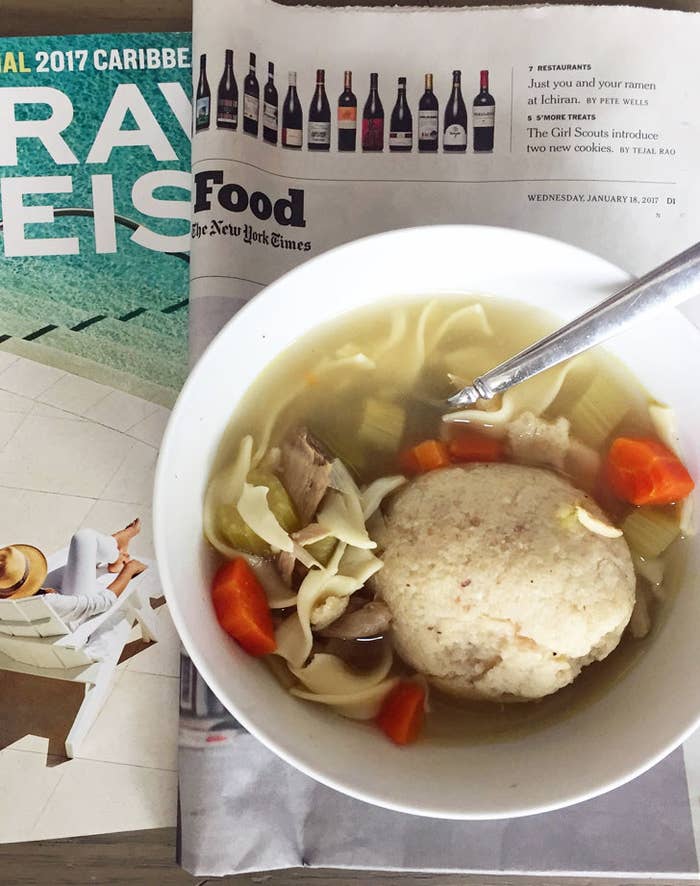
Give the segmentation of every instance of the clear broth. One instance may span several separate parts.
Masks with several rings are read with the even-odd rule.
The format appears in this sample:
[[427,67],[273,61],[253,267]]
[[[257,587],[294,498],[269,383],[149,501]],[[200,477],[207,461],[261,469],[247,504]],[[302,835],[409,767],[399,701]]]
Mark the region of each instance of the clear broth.
[[[451,313],[470,304],[482,304],[494,333],[490,338],[458,327],[442,339],[414,382],[408,377],[413,350],[408,337],[391,360],[381,361],[373,372],[339,368],[325,375],[315,371],[320,361],[354,345],[371,359],[386,340],[397,311],[406,311],[408,333],[415,338],[418,318],[430,300],[391,301],[352,312],[298,340],[270,364],[250,388],[234,414],[217,456],[215,468],[233,460],[243,436],[251,433],[257,446],[271,412],[299,388],[281,411],[270,436],[270,446],[276,446],[292,426],[305,425],[340,456],[352,461],[359,484],[397,471],[395,456],[365,451],[352,431],[358,427],[361,405],[368,396],[389,396],[406,407],[407,423],[401,447],[439,435],[440,402],[454,390],[447,380],[447,371],[465,379],[465,384],[560,325],[549,314],[518,303],[489,297],[449,296],[440,298],[430,320],[434,329]],[[425,738],[438,743],[477,743],[508,740],[551,724],[596,701],[642,657],[657,632],[677,578],[682,545],[674,543],[664,583],[665,602],[652,609],[652,630],[643,640],[635,640],[626,631],[619,646],[603,661],[588,665],[572,684],[539,701],[518,703],[462,702],[432,691]],[[565,416],[595,375],[603,372],[612,384],[623,391],[630,408],[615,429],[615,434],[654,435],[648,412],[649,396],[630,371],[615,358],[599,348],[577,358],[577,368],[567,376],[561,390],[544,415],[550,418]],[[625,510],[611,501],[600,502],[614,520]],[[401,662],[396,662],[397,673],[408,672]]]

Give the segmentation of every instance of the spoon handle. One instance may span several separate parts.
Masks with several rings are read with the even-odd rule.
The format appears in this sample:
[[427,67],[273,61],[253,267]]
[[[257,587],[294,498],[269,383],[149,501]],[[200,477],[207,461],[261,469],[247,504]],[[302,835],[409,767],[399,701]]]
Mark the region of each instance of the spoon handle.
[[586,312],[474,380],[472,384],[459,391],[446,400],[451,407],[460,407],[473,404],[479,399],[490,400],[497,394],[606,340],[632,324],[643,315],[650,315],[664,307],[676,305],[700,294],[700,242],[689,248],[607,298]]

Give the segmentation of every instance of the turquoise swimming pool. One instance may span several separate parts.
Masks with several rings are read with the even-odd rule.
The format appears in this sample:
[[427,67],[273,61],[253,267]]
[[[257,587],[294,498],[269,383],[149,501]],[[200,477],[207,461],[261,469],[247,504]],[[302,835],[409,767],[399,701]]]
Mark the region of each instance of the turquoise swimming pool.
[[[56,256],[40,261],[35,258],[17,258],[0,262],[0,347],[106,382],[169,406],[181,386],[187,371],[188,263],[173,255],[150,252],[129,242],[127,231],[118,235],[121,240],[117,254],[92,256],[89,263],[80,256]],[[83,220],[71,219],[71,229],[88,223]]]
[[[187,218],[171,217],[156,207],[154,218],[135,209],[135,187],[155,174],[174,176],[175,185],[159,184],[151,188],[154,201],[185,201],[183,215],[187,215],[190,134],[167,99],[162,84],[180,89],[184,103],[191,90],[189,67],[131,70],[93,70],[89,61],[95,52],[126,47],[182,47],[188,58],[190,34],[155,34],[63,36],[13,39],[13,53],[22,52],[26,71],[4,74],[2,86],[18,87],[14,111],[16,121],[44,121],[54,113],[46,87],[61,92],[72,108],[72,119],[59,135],[78,162],[59,160],[38,136],[16,138],[16,164],[1,168],[0,180],[31,177],[32,181],[20,198],[23,207],[52,207],[58,212],[51,222],[29,221],[20,228],[25,239],[43,238],[47,244],[67,237],[78,238],[79,254],[24,256],[5,246],[4,227],[9,220],[0,217],[0,348],[31,357],[170,406],[187,373],[187,307],[189,268],[186,254],[158,252],[132,241],[133,227],[140,225],[160,236],[186,238],[189,226]],[[134,222],[131,231],[125,222],[116,223],[116,251],[98,253],[91,210],[95,177],[108,181],[114,216]],[[52,71],[50,78],[39,70],[35,60],[44,55],[88,59],[84,69]],[[93,156],[94,144],[107,131],[112,132],[104,157]]]

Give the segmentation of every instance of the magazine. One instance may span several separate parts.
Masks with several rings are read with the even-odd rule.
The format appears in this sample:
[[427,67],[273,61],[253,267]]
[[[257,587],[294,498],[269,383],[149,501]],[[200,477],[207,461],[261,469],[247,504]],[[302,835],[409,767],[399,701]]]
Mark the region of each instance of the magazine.
[[161,434],[187,369],[190,157],[190,35],[181,33],[2,38],[0,92],[0,483],[0,761],[4,790],[0,802],[0,839],[6,843],[173,825],[176,817],[176,725],[179,643],[163,599],[152,547],[150,516],[152,479]]
[[[551,7],[455,9],[289,7],[266,0],[239,0],[234,21],[224,0],[195,0],[193,23],[193,194],[191,226],[190,349],[195,359],[225,322],[263,287],[300,263],[340,243],[388,229],[436,223],[472,223],[513,227],[552,236],[594,252],[637,276],[700,239],[697,165],[700,143],[693,84],[698,80],[699,15],[634,8]],[[339,795],[289,767],[237,726],[184,658],[180,742],[181,862],[201,877],[303,865],[408,870],[697,877],[700,830],[700,740],[696,737],[645,775],[608,795],[562,811],[518,820],[479,823],[430,821],[382,810]],[[688,304],[684,311],[700,326],[700,304]]]

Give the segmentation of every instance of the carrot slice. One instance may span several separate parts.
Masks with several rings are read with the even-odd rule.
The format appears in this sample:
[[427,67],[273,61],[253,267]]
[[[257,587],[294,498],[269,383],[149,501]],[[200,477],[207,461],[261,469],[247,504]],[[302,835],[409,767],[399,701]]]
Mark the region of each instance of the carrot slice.
[[448,466],[452,463],[447,445],[443,441],[431,439],[423,442],[405,451],[399,455],[399,463],[401,468],[405,473],[412,474],[424,473],[436,469]]
[[395,686],[386,697],[377,716],[376,721],[380,728],[395,744],[404,745],[411,743],[416,740],[422,728],[425,716],[425,693],[424,688],[415,682],[407,681],[402,681]]
[[454,460],[464,462],[494,462],[503,460],[505,455],[504,445],[501,440],[473,430],[462,430],[456,437],[449,441],[448,446],[450,454]]
[[400,453],[399,452],[398,461],[400,469],[404,474],[412,475],[421,473],[421,469],[413,447]]
[[221,566],[214,577],[212,588],[212,598],[217,618],[222,628],[240,644],[246,652],[254,656],[262,656],[272,652],[277,648],[273,625],[265,591],[247,561],[241,556]]
[[682,500],[690,494],[695,484],[684,465],[673,452],[657,440],[650,438],[633,438],[619,437],[612,442],[606,461],[605,476],[616,497],[635,505],[664,505]]

